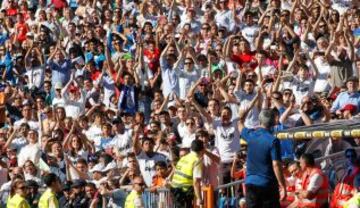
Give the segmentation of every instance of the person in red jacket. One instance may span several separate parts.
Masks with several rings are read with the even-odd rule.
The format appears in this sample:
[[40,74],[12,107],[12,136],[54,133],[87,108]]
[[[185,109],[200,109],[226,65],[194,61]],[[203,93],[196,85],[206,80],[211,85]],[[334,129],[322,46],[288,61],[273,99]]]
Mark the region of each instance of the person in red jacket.
[[305,153],[301,156],[300,161],[300,166],[303,173],[302,178],[301,191],[295,192],[298,199],[299,199],[296,206],[298,208],[328,208],[328,179],[320,169],[315,165],[315,161],[313,155]]
[[291,161],[287,166],[287,170],[284,171],[285,180],[286,180],[287,195],[286,200],[282,201],[281,202],[281,207],[288,208],[295,206],[297,198],[296,197],[295,193],[301,190],[301,170],[300,165],[298,161]]
[[356,151],[352,148],[349,148],[345,150],[345,157],[347,158],[349,167],[348,167],[340,181],[336,186],[331,200],[330,207],[333,208],[342,208],[346,201],[348,201],[353,195],[354,191],[355,191],[358,184],[356,183],[359,181],[360,177],[360,166],[357,160],[357,155]]

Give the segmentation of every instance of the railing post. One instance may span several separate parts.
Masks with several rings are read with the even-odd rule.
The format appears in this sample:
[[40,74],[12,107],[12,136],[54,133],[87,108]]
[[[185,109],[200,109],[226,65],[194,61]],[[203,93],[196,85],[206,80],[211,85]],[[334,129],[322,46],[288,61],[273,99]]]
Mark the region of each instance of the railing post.
[[214,208],[214,196],[213,187],[210,185],[204,185],[206,186],[202,186],[202,190],[204,199],[204,206],[202,207],[207,208]]
[[213,208],[214,206],[214,191],[212,185],[208,185],[207,198],[207,204],[206,208]]

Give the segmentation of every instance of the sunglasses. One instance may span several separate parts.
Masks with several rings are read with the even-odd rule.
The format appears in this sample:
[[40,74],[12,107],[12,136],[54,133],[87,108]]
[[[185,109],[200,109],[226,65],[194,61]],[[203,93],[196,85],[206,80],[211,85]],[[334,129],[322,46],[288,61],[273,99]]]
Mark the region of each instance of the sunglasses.
[[27,189],[27,187],[25,186],[21,186],[17,188],[23,190]]
[[144,185],[145,187],[145,183],[133,183],[135,184],[143,187]]

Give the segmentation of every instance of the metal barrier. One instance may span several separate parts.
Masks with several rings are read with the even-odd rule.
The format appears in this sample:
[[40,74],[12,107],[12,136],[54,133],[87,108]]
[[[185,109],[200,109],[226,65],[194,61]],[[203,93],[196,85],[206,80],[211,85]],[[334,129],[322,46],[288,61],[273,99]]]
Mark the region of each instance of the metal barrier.
[[172,207],[172,199],[170,191],[170,189],[166,188],[160,188],[155,192],[151,192],[150,189],[146,189],[143,194],[144,201],[145,203],[145,208],[168,208]]
[[219,185],[219,186],[215,188],[214,195],[216,195],[216,201],[217,201],[215,206],[219,208],[235,208],[239,207],[238,205],[241,200],[242,197],[239,196],[241,196],[239,190],[243,193],[241,194],[244,195],[244,191],[243,187],[239,187],[244,183],[244,180],[239,180],[227,184]]
[[[143,194],[143,198],[145,203],[145,208],[175,208],[173,201],[172,195],[169,188],[160,188],[155,192],[151,192],[150,189],[146,189]],[[239,181],[236,181],[228,184],[222,185],[215,189],[211,186],[210,185],[202,186],[202,191],[204,202],[204,208],[213,208],[218,207],[215,203],[215,193],[219,192],[219,190],[223,189],[227,189],[240,184],[243,183],[243,180]],[[195,205],[194,208],[196,207]]]

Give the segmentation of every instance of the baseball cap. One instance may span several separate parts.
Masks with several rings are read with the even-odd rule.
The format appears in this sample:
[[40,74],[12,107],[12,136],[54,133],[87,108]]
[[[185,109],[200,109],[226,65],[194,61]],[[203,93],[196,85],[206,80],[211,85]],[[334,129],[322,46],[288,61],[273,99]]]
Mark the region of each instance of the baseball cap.
[[56,89],[62,89],[63,87],[61,82],[57,82],[54,87]]
[[344,106],[341,110],[342,111],[350,111],[351,114],[353,114],[357,112],[357,107],[356,106],[351,104],[348,104]]
[[90,170],[91,173],[98,172],[102,172],[100,173],[105,172],[104,169],[105,168],[103,164],[101,163],[97,164]]

